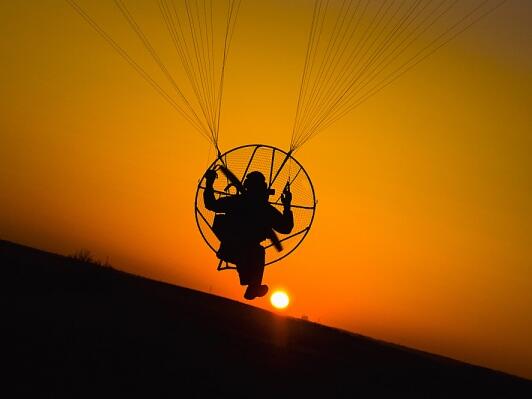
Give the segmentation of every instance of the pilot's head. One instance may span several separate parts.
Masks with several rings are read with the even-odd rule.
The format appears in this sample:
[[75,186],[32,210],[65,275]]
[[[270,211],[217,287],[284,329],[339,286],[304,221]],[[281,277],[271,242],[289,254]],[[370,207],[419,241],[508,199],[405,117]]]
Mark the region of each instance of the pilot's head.
[[254,196],[266,196],[267,198],[268,188],[266,182],[265,177],[260,171],[254,171],[247,174],[243,184],[247,194]]

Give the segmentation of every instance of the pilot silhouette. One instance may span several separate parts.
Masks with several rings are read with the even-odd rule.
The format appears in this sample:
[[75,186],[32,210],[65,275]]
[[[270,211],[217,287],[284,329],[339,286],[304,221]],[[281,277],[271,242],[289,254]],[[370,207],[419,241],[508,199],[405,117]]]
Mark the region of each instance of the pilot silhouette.
[[266,295],[268,291],[268,286],[262,283],[265,261],[265,249],[260,243],[270,237],[277,250],[283,249],[274,231],[284,234],[288,234],[292,231],[294,224],[292,212],[290,208],[292,197],[288,183],[284,190],[281,199],[284,208],[282,213],[267,202],[270,193],[264,175],[258,171],[248,172],[238,195],[215,198],[213,185],[217,175],[214,170],[210,170],[205,173],[206,185],[204,192],[204,203],[206,208],[217,213],[213,225],[213,230],[221,242],[217,255],[219,259],[235,264],[239,275],[241,285],[248,285],[243,297],[249,300]]

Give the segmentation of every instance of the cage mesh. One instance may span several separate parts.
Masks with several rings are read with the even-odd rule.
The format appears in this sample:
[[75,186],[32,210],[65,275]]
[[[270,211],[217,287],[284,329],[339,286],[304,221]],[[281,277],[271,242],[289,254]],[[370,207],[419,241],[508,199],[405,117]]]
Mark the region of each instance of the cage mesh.
[[[276,191],[271,195],[268,201],[282,213],[283,207],[281,200],[281,195],[285,186],[289,181],[292,194],[292,210],[294,217],[294,228],[290,234],[278,234],[283,246],[283,250],[278,252],[268,239],[261,243],[266,249],[266,264],[271,264],[283,258],[292,252],[303,241],[311,226],[314,215],[316,202],[313,188],[310,178],[299,162],[286,152],[274,147],[263,145],[247,145],[230,150],[221,156],[226,166],[242,181],[249,172],[260,171],[265,177],[270,187]],[[211,249],[216,252],[221,244],[211,229],[215,213],[206,209],[203,202],[203,192],[205,188],[205,180],[202,176],[196,194],[196,217],[198,226],[203,237]],[[218,198],[229,195],[237,195],[235,187],[230,187],[230,182],[220,171],[214,183],[215,196]],[[218,158],[208,169],[221,165],[222,161]]]

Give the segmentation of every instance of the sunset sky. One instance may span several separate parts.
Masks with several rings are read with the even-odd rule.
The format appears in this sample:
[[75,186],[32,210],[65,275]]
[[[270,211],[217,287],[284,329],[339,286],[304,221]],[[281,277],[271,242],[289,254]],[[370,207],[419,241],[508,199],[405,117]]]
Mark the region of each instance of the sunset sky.
[[[290,306],[279,312],[412,347],[532,378],[532,80],[532,3],[511,0],[298,150],[295,155],[312,178],[318,202],[314,224],[305,241],[291,256],[267,268],[264,281],[273,289],[282,289],[290,295]],[[242,301],[243,290],[234,271],[216,272],[217,260],[198,232],[194,216],[194,199],[198,182],[215,155],[210,144],[162,99],[64,0],[0,2],[0,87],[0,238],[67,255],[84,248],[121,270]],[[312,1],[243,0],[227,64],[219,144],[222,151],[249,143],[265,143],[288,151],[313,7]],[[131,54],[141,63],[149,61],[112,4],[80,1],[117,41],[130,46]],[[165,44],[156,2],[128,1],[132,10],[142,10],[138,20],[162,34],[152,42]],[[272,310],[268,296],[250,304]]]

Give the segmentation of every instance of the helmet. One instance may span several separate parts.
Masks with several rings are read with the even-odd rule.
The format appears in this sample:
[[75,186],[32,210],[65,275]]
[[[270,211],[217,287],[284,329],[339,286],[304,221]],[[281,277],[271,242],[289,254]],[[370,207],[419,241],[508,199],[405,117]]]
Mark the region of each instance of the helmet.
[[245,179],[243,185],[246,191],[251,194],[265,194],[267,191],[267,186],[266,182],[265,177],[260,171],[254,171],[247,174]]

